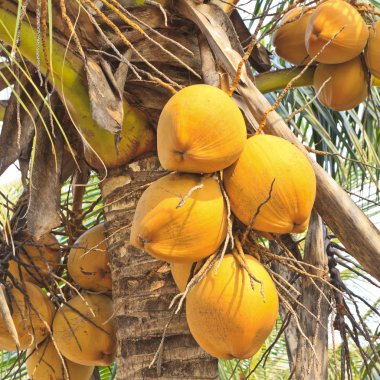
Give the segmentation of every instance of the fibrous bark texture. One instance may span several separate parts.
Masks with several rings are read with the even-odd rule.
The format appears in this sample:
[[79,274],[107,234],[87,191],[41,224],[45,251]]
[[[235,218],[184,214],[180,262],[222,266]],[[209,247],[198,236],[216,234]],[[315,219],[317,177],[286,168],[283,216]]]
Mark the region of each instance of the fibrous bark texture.
[[[327,292],[326,285],[321,281],[316,279],[313,281],[307,277],[303,277],[302,282],[302,296],[301,301],[305,308],[298,311],[300,323],[305,335],[309,339],[308,343],[303,336],[299,335],[296,357],[296,364],[294,372],[294,378],[299,380],[312,379],[328,379],[328,327],[329,305],[327,301]],[[311,216],[308,233],[306,239],[304,253],[304,261],[314,266],[310,271],[313,275],[324,276],[327,272],[328,266],[328,258],[325,251],[322,220],[314,209]],[[317,319],[311,317],[305,309],[309,310]]]
[[125,168],[109,172],[102,185],[102,190],[105,207],[105,226],[108,243],[113,281],[113,297],[117,330],[118,352],[117,351],[118,379],[218,379],[217,360],[206,354],[193,339],[188,329],[184,311],[174,317],[168,328],[160,365],[149,368],[150,363],[160,343],[163,332],[172,312],[168,308],[172,299],[178,292],[171,276],[169,264],[157,260],[140,250],[129,245],[130,228],[137,202],[147,185],[165,174],[160,168],[157,158],[150,157],[131,164]]

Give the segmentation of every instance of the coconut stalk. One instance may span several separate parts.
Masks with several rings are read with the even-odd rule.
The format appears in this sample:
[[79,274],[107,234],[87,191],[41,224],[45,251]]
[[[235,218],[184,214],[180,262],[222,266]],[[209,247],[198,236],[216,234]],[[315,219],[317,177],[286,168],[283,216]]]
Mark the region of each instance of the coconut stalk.
[[[148,184],[162,177],[165,173],[160,167],[157,157],[149,157],[133,163],[122,169],[112,169],[102,184],[102,194],[105,207],[105,230],[107,238],[113,284],[112,292],[114,305],[118,347],[117,352],[118,379],[161,379],[165,380],[182,378],[189,379],[218,379],[218,361],[204,352],[193,339],[188,329],[184,311],[175,316],[168,306],[178,291],[171,276],[169,264],[155,259],[129,244],[131,225],[138,199]],[[164,331],[166,336],[162,351],[158,351]],[[157,351],[157,363],[149,367]],[[166,330],[166,325],[171,318],[171,322]]]
[[[237,88],[254,119],[260,122],[266,116],[265,132],[274,135],[287,139],[296,146],[306,155],[314,169],[317,180],[317,193],[315,207],[317,211],[346,248],[371,275],[380,280],[380,232],[366,216],[356,205],[347,194],[310,156],[299,140],[288,127],[283,119],[275,111],[265,114],[272,106],[249,78],[243,68]],[[207,39],[214,54],[219,63],[231,78],[236,78],[237,69],[242,59],[239,53],[232,49],[229,39],[221,26],[221,21],[214,18],[212,6],[205,4],[196,4],[190,0],[178,0],[178,10],[186,17],[192,20],[200,29]]]
[[6,105],[6,103],[0,101],[0,121],[2,121],[4,116]]
[[[125,164],[134,158],[146,152],[154,150],[155,138],[155,133],[149,126],[145,115],[136,109],[129,106],[125,99],[123,100],[124,118],[120,135],[121,139],[117,149],[115,149],[115,135],[101,127],[93,120],[83,61],[64,46],[53,39],[53,45],[50,80],[54,82],[55,88],[66,107],[76,127],[86,142],[87,151],[98,157],[109,167]],[[37,67],[36,53],[37,49],[37,33],[34,27],[24,21],[21,25],[19,49],[20,54]],[[17,22],[17,15],[3,8],[0,0],[0,40],[12,46]],[[48,68],[45,61],[41,58],[40,67],[42,74],[46,74]],[[40,57],[43,57],[42,46],[40,52]],[[2,50],[6,48],[1,45]]]

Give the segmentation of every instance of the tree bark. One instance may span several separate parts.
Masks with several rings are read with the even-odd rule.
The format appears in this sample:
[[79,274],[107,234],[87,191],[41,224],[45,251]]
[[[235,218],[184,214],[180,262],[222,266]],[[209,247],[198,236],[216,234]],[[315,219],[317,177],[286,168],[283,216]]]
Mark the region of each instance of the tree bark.
[[[308,158],[315,171],[317,182],[317,195],[315,205],[316,209],[323,219],[347,249],[371,275],[380,280],[380,232],[375,226],[356,205],[347,194],[310,156],[302,144],[292,132],[284,121],[276,112],[272,111],[267,115],[265,132],[271,134],[285,138],[299,148]],[[205,4],[196,4],[191,0],[177,0],[177,9],[186,17],[192,20],[200,29],[207,39],[218,62],[231,78],[235,78],[239,64],[242,60],[242,56],[234,49],[224,29],[222,20],[215,19],[215,13],[211,5]],[[243,67],[237,89],[242,96],[252,116],[257,122],[256,129],[271,105],[264,96],[256,87]]]
[[[327,301],[322,294],[328,296],[326,285],[319,280],[315,280],[315,284],[306,276],[302,278],[302,296],[301,301],[305,308],[315,315],[318,319],[319,323],[304,309],[299,308],[298,312],[300,325],[304,333],[314,347],[314,352],[310,345],[303,336],[299,333],[296,355],[296,365],[294,369],[294,379],[300,380],[311,379],[328,379],[328,327],[329,305]],[[310,273],[321,276],[327,273],[328,258],[325,249],[324,244],[323,225],[322,220],[315,210],[313,210],[306,239],[304,253],[304,262],[311,264],[320,269],[309,269]],[[315,287],[318,286],[320,290]]]
[[157,260],[145,253],[129,245],[130,228],[137,202],[147,185],[165,174],[160,167],[156,157],[149,157],[133,163],[126,167],[109,172],[107,177],[102,183],[102,192],[104,204],[105,224],[113,282],[113,297],[118,346],[117,355],[118,379],[218,379],[218,363],[216,359],[206,354],[197,344],[189,332],[184,312],[174,317],[167,331],[161,365],[147,368],[159,346],[165,326],[172,312],[168,308],[172,299],[178,292],[172,278],[168,264]]
[[[297,324],[293,316],[284,305],[281,301],[279,307],[279,312],[283,323],[287,323],[284,333],[286,347],[290,371],[294,369],[296,362],[296,354],[298,342],[298,329]],[[295,288],[298,293],[292,292],[295,298],[296,296],[301,293],[301,279],[297,277],[297,273],[285,266],[275,261],[272,264],[272,269],[290,283]],[[290,235],[282,235],[282,241],[298,260],[300,258],[300,253],[293,237]],[[281,256],[286,256],[282,247],[274,240],[270,242],[270,250],[275,254]],[[295,311],[297,312],[298,305],[294,305]]]

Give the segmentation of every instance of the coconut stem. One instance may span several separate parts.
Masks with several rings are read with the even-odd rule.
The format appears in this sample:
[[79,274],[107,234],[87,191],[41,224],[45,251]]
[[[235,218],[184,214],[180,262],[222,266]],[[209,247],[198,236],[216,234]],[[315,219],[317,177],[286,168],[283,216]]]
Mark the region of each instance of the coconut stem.
[[[275,71],[271,71],[260,74],[255,77],[255,85],[262,93],[266,93],[278,90],[285,88],[289,81],[301,73],[304,67],[294,67],[296,68],[284,69]],[[313,82],[313,76],[316,67],[312,66],[307,69],[303,75],[294,82],[292,87],[300,87],[311,86]]]

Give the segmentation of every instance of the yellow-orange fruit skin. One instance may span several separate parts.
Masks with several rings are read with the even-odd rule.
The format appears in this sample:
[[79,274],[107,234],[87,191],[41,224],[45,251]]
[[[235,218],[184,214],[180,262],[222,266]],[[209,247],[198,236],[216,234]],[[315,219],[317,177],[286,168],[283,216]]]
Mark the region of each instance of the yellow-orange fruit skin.
[[216,275],[212,268],[202,281],[196,285],[189,293],[186,299],[186,316],[190,331],[195,339],[202,348],[211,355],[221,359],[244,359],[253,356],[260,348],[272,330],[278,314],[278,295],[275,286],[266,270],[257,260],[250,256],[246,256],[249,268],[258,280],[263,281],[264,302],[260,284],[255,282],[254,291],[251,286],[249,276],[245,270],[241,268],[232,255],[225,255]]
[[368,94],[368,87],[365,69],[360,57],[353,58],[353,60],[336,65],[319,64],[316,69],[314,74],[313,83],[316,92],[319,91],[325,81],[330,78],[319,93],[318,98],[322,104],[337,111],[348,110],[355,107],[365,100]]
[[[47,281],[49,274],[49,267],[53,271],[57,268],[60,262],[61,256],[57,239],[51,234],[47,234],[38,240],[33,240],[33,244],[26,242],[31,240],[31,238],[27,238],[25,234],[24,235],[26,241],[22,249],[18,249],[18,257],[21,262],[26,264],[28,269],[21,265],[19,271],[19,266],[17,262],[13,260],[9,260],[9,270],[12,275],[18,279],[23,279],[21,280],[31,282],[38,285],[42,281]],[[26,254],[22,251],[25,250]],[[21,276],[20,275],[20,269],[21,271]]]
[[[31,380],[89,380],[91,377],[94,370],[94,366],[84,366],[60,357],[51,339],[46,339],[37,349],[28,349],[26,356],[27,356],[26,365],[27,372]],[[67,372],[65,371],[62,360],[64,360]]]
[[164,107],[159,119],[157,131],[157,142],[158,156],[161,164],[166,170],[196,173],[209,173],[221,170],[230,165],[238,158],[244,147],[246,139],[246,129],[243,117],[239,109],[228,95],[218,88],[208,85],[200,84],[186,87],[173,96]]
[[[95,294],[83,294],[86,304],[80,296],[76,296],[68,302],[71,307],[63,305],[57,312],[53,322],[53,337],[59,349],[63,356],[73,362],[83,365],[90,366],[99,365],[104,366],[112,364],[115,357],[116,349],[116,339],[114,331],[114,326],[111,317],[113,313],[111,299],[105,295]],[[82,315],[86,316],[92,323],[85,319]]]
[[302,152],[288,141],[279,137],[268,135],[257,135],[248,139],[245,149],[237,162],[225,170],[223,176],[224,183],[230,202],[232,211],[242,223],[248,225],[262,203],[269,197],[271,186],[272,190],[270,198],[261,208],[252,225],[255,230],[279,234],[303,232],[307,228],[316,193],[316,179],[312,166]]
[[319,62],[329,64],[336,64],[348,61],[359,55],[364,48],[367,42],[369,34],[368,29],[363,19],[358,11],[346,1],[340,0],[332,0],[320,3],[311,15],[305,34],[305,46],[310,56],[313,57],[335,36],[332,42],[320,53],[316,59]]
[[[194,263],[171,263],[171,270],[172,276],[177,286],[180,291],[181,292],[185,291],[187,285],[189,281],[191,273],[192,273],[192,267]],[[195,265],[193,274],[195,274],[201,267],[203,262],[199,262]]]
[[83,288],[95,291],[107,291],[112,289],[112,281],[104,230],[104,224],[100,224],[94,227],[93,227],[80,236],[75,243],[75,248],[70,249],[67,265],[69,273],[76,283]]
[[[49,335],[48,329],[53,320],[54,312],[54,307],[50,300],[42,291],[39,287],[32,283],[28,282],[19,285],[29,297],[31,307],[21,291],[15,288],[10,288],[10,310],[12,310],[12,317],[18,336],[20,344],[20,349],[26,349],[39,343]],[[10,351],[16,350],[16,345],[5,327],[2,317],[0,315],[0,349]]]
[[[195,262],[214,253],[224,240],[227,233],[227,213],[225,204],[218,181],[211,177],[204,177],[194,174],[188,174],[172,173],[152,183],[139,200],[133,220],[131,232],[131,244],[147,252],[158,259],[170,262]],[[195,186],[199,186],[203,182],[203,187],[193,191],[187,199],[183,199]]]
[[281,21],[280,25],[274,34],[272,39],[276,54],[287,61],[296,65],[307,64],[310,59],[305,46],[305,32],[311,14],[311,10],[304,9],[303,7],[298,7],[288,12]]
[[365,58],[366,64],[371,74],[379,78],[380,76],[380,19],[374,24],[373,28],[370,28],[369,37],[367,45],[365,51]]

